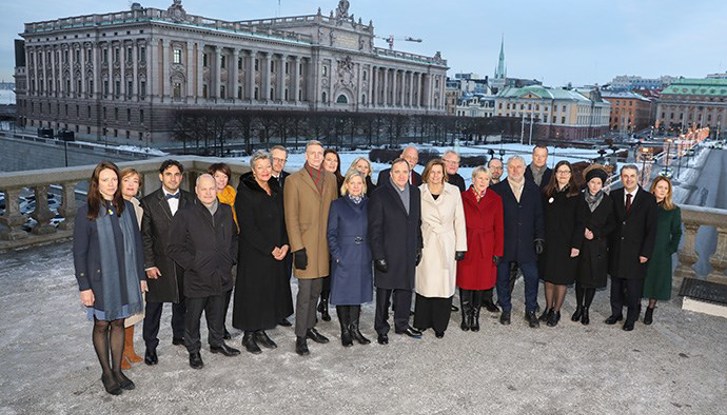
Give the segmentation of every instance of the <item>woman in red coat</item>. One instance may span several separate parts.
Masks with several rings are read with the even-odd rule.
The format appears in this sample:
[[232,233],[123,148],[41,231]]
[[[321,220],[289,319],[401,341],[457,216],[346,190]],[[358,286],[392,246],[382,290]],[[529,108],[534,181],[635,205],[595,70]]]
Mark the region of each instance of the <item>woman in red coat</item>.
[[462,317],[461,329],[466,330],[479,331],[479,309],[483,305],[491,312],[499,312],[498,307],[492,302],[492,290],[496,283],[497,271],[497,265],[503,254],[504,237],[503,222],[503,206],[500,196],[493,191],[488,191],[491,177],[489,170],[483,166],[473,168],[471,188],[462,193],[466,225],[467,243],[468,250],[465,258],[457,263],[457,285],[460,289],[460,298]]

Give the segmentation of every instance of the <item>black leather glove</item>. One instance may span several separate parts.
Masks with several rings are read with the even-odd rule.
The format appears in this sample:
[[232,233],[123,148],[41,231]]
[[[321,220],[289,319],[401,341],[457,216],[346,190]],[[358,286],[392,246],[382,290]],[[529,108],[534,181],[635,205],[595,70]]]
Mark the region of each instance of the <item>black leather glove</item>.
[[455,254],[455,259],[456,261],[460,261],[464,259],[465,257],[465,251],[456,251]]
[[534,242],[535,251],[537,255],[539,255],[543,253],[544,249],[544,240],[540,239],[536,239]]
[[493,262],[496,266],[500,264],[501,258],[501,257],[494,255],[493,254],[492,260]]
[[384,273],[388,272],[388,265],[385,259],[378,259],[374,261],[374,263],[375,269],[379,271],[380,272]]
[[307,268],[308,260],[306,250],[304,247],[303,249],[296,251],[293,253],[294,259],[294,265],[296,269],[304,270]]
[[418,266],[421,261],[422,257],[422,251],[418,249],[415,260],[415,265]]

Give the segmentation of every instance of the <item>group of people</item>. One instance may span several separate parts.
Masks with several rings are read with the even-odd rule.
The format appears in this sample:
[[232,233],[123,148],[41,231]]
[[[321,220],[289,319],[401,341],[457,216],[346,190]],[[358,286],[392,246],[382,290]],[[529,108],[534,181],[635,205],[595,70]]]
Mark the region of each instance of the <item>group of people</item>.
[[[628,306],[623,330],[631,331],[640,314],[641,297],[649,299],[643,323],[651,325],[656,302],[671,297],[671,254],[677,250],[681,234],[680,212],[673,202],[670,179],[657,177],[648,193],[637,184],[638,167],[626,164],[620,171],[623,188],[605,193],[608,176],[603,167],[594,164],[584,171],[585,189],[578,188],[570,162],[560,160],[552,171],[547,166],[547,147],[535,146],[530,166],[519,155],[507,159],[505,179],[502,160],[492,158],[487,166],[474,167],[470,187],[458,173],[460,157],[454,150],[428,162],[421,176],[412,168],[418,164],[418,149],[409,145],[373,183],[371,161],[359,156],[342,175],[340,156],[313,139],[306,144],[304,167],[291,175],[284,170],[289,152],[282,146],[256,152],[250,159],[251,172],[242,175],[236,190],[230,183],[232,172],[226,163],[211,164],[207,173],[196,176],[195,195],[181,189],[185,168],[176,160],[165,160],[158,169],[161,188],[137,200],[143,177],[134,169],[119,170],[112,162],[99,163],[92,175],[86,204],[79,209],[74,230],[74,264],[82,301],[94,323],[92,341],[102,369],[102,382],[107,393],[117,395],[136,386],[122,371],[142,360],[148,365],[158,364],[158,333],[164,303],[172,303],[172,344],[186,346],[191,368],[202,369],[200,321],[203,310],[207,321],[209,351],[231,357],[241,352],[225,343],[232,336],[224,325],[233,293],[232,326],[243,332],[242,346],[253,355],[278,346],[267,332],[277,327],[294,325],[288,320],[294,313],[295,350],[298,355],[309,355],[308,340],[322,344],[330,340],[316,329],[317,319],[330,320],[329,305],[336,308],[342,346],[371,343],[360,330],[361,305],[375,300],[374,328],[378,344],[388,344],[391,311],[395,333],[419,339],[430,328],[438,339],[445,335],[452,310],[461,312],[461,330],[479,332],[480,309],[500,314],[500,324],[511,324],[513,282],[522,274],[525,288],[525,318],[531,327],[558,325],[568,285],[575,284],[577,307],[571,319],[589,325],[589,309],[597,289],[606,287],[607,274],[611,274],[611,313],[607,325],[623,320],[623,306]],[[143,319],[144,358],[133,351],[134,324]],[[545,309],[537,317],[539,280],[545,285]],[[297,295],[293,303],[290,276],[297,277]],[[452,303],[458,289],[459,307]]]

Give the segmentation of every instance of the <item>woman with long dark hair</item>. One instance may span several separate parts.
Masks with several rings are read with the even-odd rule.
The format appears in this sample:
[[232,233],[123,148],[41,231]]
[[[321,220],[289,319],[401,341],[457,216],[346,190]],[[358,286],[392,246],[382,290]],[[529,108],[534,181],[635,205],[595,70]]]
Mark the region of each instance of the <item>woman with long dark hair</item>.
[[119,186],[119,170],[115,164],[104,161],[97,165],[91,177],[86,204],[78,209],[74,229],[73,249],[75,273],[79,287],[81,304],[87,307],[89,319],[94,321],[92,340],[102,371],[101,379],[106,391],[113,395],[121,394],[123,390],[135,389],[135,384],[120,370],[124,343],[124,319],[142,311],[143,305],[141,292],[147,290],[143,263],[143,252],[140,232],[133,206],[123,199]]
[[[341,174],[340,162],[340,158],[335,149],[326,149],[324,152],[324,159],[322,163],[323,169],[331,173],[336,177],[338,196],[341,197],[341,189],[343,184],[344,178]],[[329,312],[329,299],[331,287],[330,276],[323,277],[323,284],[320,296],[320,300],[316,310],[321,314],[321,318],[325,321],[330,321],[331,319]]]
[[608,255],[608,237],[616,226],[612,200],[602,189],[608,178],[608,173],[600,166],[594,165],[584,171],[586,186],[582,197],[578,197],[578,204],[576,211],[577,232],[581,240],[576,276],[576,294],[577,308],[571,318],[572,321],[580,321],[584,326],[589,324],[589,308],[594,298],[596,289],[605,287],[607,283]]
[[577,185],[574,179],[571,164],[565,160],[557,162],[550,180],[543,192],[544,219],[545,227],[545,239],[544,250],[540,257],[540,268],[541,276],[545,281],[545,291],[546,307],[539,319],[552,327],[557,325],[561,316],[560,311],[564,301],[568,285],[573,283],[575,278],[580,239],[577,234],[575,216],[579,192]]
[[682,234],[681,225],[681,211],[672,201],[672,194],[673,190],[671,181],[663,176],[659,176],[654,179],[650,191],[655,197],[658,205],[657,228],[654,249],[647,265],[647,271],[644,283],[643,298],[649,298],[643,322],[649,326],[653,321],[653,313],[656,306],[657,300],[667,301],[671,298],[672,284],[672,255],[677,251]]

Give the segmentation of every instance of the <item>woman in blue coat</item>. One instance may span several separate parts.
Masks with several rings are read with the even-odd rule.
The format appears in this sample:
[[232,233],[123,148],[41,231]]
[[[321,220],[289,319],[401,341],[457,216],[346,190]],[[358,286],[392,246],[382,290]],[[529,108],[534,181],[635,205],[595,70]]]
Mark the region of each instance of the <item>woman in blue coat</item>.
[[372,301],[373,295],[372,258],[367,235],[367,205],[365,176],[355,170],[348,170],[341,189],[342,197],[332,202],[329,214],[327,235],[332,263],[330,304],[335,305],[341,329],[341,343],[347,347],[352,345],[354,339],[361,344],[367,344],[371,342],[361,334],[359,326],[361,304]]

